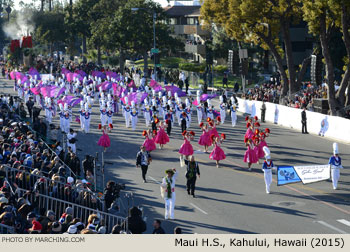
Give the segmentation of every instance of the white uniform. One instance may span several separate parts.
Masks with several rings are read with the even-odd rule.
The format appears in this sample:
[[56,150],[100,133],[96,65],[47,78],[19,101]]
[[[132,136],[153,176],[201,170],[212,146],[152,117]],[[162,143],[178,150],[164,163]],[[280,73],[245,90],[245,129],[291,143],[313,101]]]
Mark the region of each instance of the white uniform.
[[230,109],[231,111],[231,117],[232,123],[232,127],[235,127],[237,119],[236,111],[236,107],[234,104],[233,107],[232,105]]
[[221,124],[224,124],[226,116],[226,107],[225,103],[221,103],[220,106],[220,110]]
[[67,135],[69,132],[70,127],[71,113],[70,115],[69,111],[65,111],[63,115],[63,130]]
[[151,119],[151,111],[148,105],[147,107],[145,107],[143,111],[144,111],[144,116],[146,123],[146,127],[148,127],[150,123]]
[[[176,196],[175,190],[175,186],[176,180],[178,174],[176,171],[173,176],[169,179],[167,176],[163,178],[162,183],[162,187],[166,190],[164,195],[165,205],[165,219],[174,219],[174,212]],[[169,182],[171,189],[171,196],[172,197],[168,198],[167,186]]]
[[135,132],[136,128],[136,127],[138,119],[138,112],[135,110],[131,110],[130,112],[130,116],[131,120],[132,128]]
[[89,133],[90,124],[91,116],[91,112],[87,111],[84,111],[82,118],[83,118],[83,129],[85,133]]
[[107,123],[107,110],[105,109],[101,109],[100,112],[100,118],[102,127],[106,125]]
[[131,110],[129,106],[125,106],[127,107],[124,107],[124,114],[125,118],[126,128],[129,128],[130,124],[131,115],[130,114]]
[[329,163],[331,166],[331,176],[333,188],[335,191],[337,188],[338,183],[340,176],[340,169],[342,169],[343,168],[341,164],[341,159],[338,155],[338,157],[332,156],[330,159]]
[[266,188],[266,193],[270,194],[270,186],[272,182],[272,173],[273,163],[270,159],[270,161],[265,161],[262,169],[264,173],[264,177]]
[[113,125],[113,121],[112,116],[113,118],[113,113],[112,109],[109,109],[106,114],[107,120],[108,125]]

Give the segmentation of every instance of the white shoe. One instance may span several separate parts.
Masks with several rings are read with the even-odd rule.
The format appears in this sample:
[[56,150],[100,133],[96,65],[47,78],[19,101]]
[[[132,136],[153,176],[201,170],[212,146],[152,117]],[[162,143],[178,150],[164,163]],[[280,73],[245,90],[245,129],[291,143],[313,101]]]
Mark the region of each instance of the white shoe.
[[337,188],[335,187],[332,188],[335,190],[337,190]]
[[268,191],[265,192],[268,194],[270,194],[270,192]]

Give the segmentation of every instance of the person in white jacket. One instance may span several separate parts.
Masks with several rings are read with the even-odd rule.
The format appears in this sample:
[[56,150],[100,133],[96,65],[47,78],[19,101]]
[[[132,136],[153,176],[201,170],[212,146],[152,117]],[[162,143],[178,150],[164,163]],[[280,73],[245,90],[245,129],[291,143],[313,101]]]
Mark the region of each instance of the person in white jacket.
[[175,189],[175,185],[178,174],[175,168],[173,169],[169,169],[165,171],[167,175],[163,178],[161,186],[161,194],[165,201],[165,219],[174,219],[174,212],[176,196]]
[[67,146],[70,147],[73,153],[76,153],[76,146],[75,141],[76,143],[76,138],[77,134],[75,133],[73,129],[70,129],[70,131],[67,135]]

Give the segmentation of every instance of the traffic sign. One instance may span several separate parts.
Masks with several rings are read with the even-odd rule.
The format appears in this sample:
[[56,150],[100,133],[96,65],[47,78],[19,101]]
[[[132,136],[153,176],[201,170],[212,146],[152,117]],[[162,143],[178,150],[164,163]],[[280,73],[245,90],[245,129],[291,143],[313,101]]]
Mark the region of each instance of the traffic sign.
[[157,48],[152,48],[151,51],[151,53],[159,53],[159,49]]
[[161,67],[163,65],[161,64],[156,64],[156,67]]

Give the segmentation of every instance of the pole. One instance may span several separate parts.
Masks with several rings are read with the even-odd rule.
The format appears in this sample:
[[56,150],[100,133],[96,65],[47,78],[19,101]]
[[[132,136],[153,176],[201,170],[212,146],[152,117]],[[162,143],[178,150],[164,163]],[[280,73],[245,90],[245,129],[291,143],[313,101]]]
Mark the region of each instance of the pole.
[[[155,27],[156,13],[154,10],[153,15],[153,35],[154,44],[153,46],[155,50],[156,48],[156,32]],[[157,76],[156,63],[156,53],[154,53],[154,70],[155,80],[157,80]]]

